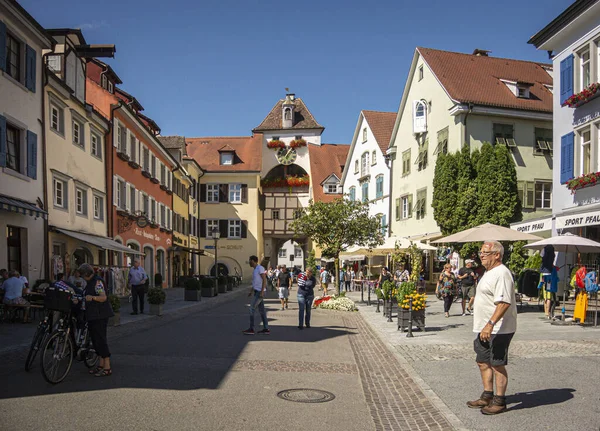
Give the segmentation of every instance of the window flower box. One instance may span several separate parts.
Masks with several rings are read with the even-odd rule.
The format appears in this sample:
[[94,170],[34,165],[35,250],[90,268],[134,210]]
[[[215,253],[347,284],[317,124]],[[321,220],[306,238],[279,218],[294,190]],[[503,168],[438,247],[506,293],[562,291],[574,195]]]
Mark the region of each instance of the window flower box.
[[126,153],[122,152],[117,152],[117,157],[124,161],[129,162],[130,158]]
[[157,184],[161,183],[160,182],[158,178],[153,177],[150,179],[152,183]]
[[163,227],[160,227],[160,232],[164,232],[163,233],[167,232],[167,229]]
[[159,225],[157,223],[153,222],[152,222],[148,225],[152,228],[155,229],[159,228]]
[[274,149],[285,148],[285,144],[283,141],[279,140],[272,140],[268,142],[267,143],[267,147],[271,149]]
[[572,191],[570,192],[575,195],[576,190],[584,188],[590,186],[594,186],[600,182],[600,171],[595,173],[589,173],[570,180],[566,182],[567,188]]
[[142,175],[147,178],[151,179],[152,177],[150,172],[144,170],[143,172],[142,170]]
[[120,209],[117,210],[117,215],[124,217],[129,217],[129,213],[126,210]]
[[263,188],[292,187],[299,187],[308,186],[310,183],[310,179],[308,175],[303,176],[289,176],[282,178],[264,179],[261,181],[261,185]]
[[160,189],[164,191],[168,191],[168,187],[166,185],[162,184],[160,185]]
[[593,83],[586,88],[580,92],[571,96],[564,102],[562,106],[567,106],[571,108],[575,108],[581,106],[599,96],[600,94],[600,83]]
[[173,191],[168,189],[166,191],[168,195],[172,195],[173,193]]
[[302,138],[300,139],[296,139],[291,141],[289,146],[292,148],[306,147],[307,146],[307,142],[303,139]]

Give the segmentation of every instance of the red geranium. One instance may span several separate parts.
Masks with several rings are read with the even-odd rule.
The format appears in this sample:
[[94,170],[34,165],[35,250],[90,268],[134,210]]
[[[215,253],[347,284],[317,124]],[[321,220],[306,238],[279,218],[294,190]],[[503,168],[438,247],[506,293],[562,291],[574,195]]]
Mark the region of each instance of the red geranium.
[[595,98],[600,88],[600,83],[593,83],[578,93],[574,94],[565,101],[561,106],[576,107],[580,106],[586,103],[593,98]]
[[597,184],[600,179],[600,171],[595,173],[589,173],[570,180],[566,183],[568,189],[574,194],[576,190],[589,186],[593,186]]

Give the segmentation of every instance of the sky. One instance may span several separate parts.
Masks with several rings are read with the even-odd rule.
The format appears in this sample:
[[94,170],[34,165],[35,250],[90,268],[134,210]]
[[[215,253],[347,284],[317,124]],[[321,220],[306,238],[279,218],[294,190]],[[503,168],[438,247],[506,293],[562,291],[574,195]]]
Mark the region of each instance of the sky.
[[116,44],[116,58],[107,60],[122,80],[122,88],[137,98],[145,108],[144,114],[154,119],[161,128],[163,135],[204,136],[248,136],[285,94],[285,87],[303,99],[318,122],[326,128],[321,141],[328,143],[351,143],[361,109],[397,112],[415,48],[419,46],[468,53],[477,48],[491,50],[491,56],[549,62],[547,52],[537,50],[526,42],[571,4],[573,0],[463,0],[459,1],[339,0],[250,1],[232,0],[102,0],[53,0],[51,9],[47,0],[19,0],[22,6],[45,28],[81,28],[89,44]]

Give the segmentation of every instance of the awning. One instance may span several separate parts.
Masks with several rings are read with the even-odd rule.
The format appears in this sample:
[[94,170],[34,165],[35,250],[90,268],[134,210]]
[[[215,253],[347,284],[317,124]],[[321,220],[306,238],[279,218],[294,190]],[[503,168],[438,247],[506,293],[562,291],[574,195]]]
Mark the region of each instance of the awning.
[[343,261],[361,261],[366,259],[366,256],[364,255],[343,255],[339,258]]
[[556,228],[560,229],[578,227],[596,225],[600,225],[600,210],[593,211],[556,217]]
[[80,241],[99,247],[103,249],[137,255],[144,255],[144,253],[139,251],[134,250],[115,241],[109,238],[105,237],[101,237],[68,230],[64,229],[59,229],[55,228],[55,231],[71,237]]
[[0,210],[9,211],[31,216],[38,217],[47,218],[47,212],[39,208],[35,204],[2,195],[0,195]]
[[177,252],[178,252],[182,251],[194,254],[203,255],[208,255],[205,251],[201,249],[197,249],[183,246],[175,246],[168,250],[170,251]]
[[548,231],[552,229],[552,217],[546,217],[546,218],[524,221],[525,222],[514,223],[510,225],[511,229],[521,232],[530,233],[535,233],[544,231]]

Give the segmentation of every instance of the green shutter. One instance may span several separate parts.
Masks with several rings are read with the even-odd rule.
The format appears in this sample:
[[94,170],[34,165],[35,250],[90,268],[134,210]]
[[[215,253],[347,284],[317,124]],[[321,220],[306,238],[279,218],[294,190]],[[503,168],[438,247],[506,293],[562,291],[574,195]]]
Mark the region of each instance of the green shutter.
[[525,182],[525,202],[524,208],[530,209],[534,209],[535,207],[535,183],[533,182],[527,181],[529,182]]
[[396,204],[395,202],[396,208],[396,212],[395,216],[396,220],[400,220],[401,212],[401,198],[396,198]]
[[412,194],[408,196],[408,218],[411,218],[412,216],[413,199],[413,195]]

